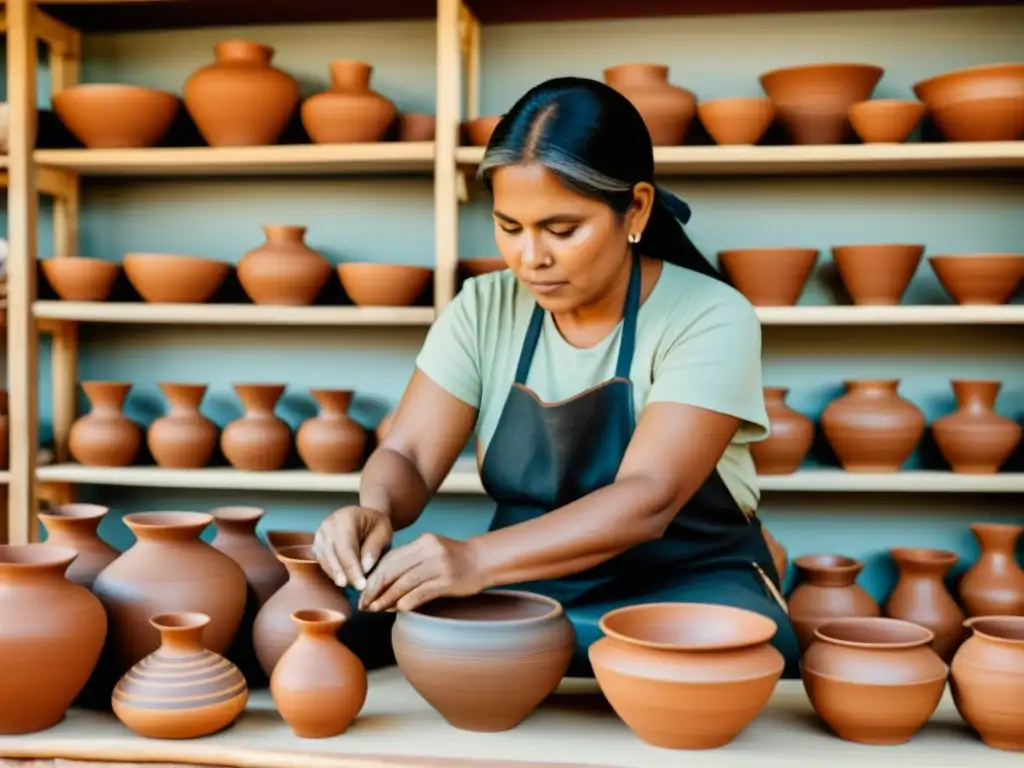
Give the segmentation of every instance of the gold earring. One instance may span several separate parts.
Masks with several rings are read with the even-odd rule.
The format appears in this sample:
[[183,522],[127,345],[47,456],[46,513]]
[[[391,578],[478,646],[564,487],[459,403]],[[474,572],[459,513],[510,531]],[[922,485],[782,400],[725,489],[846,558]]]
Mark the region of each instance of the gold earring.
[[640,240],[640,234],[630,233],[627,238],[627,241],[631,244],[637,244]]

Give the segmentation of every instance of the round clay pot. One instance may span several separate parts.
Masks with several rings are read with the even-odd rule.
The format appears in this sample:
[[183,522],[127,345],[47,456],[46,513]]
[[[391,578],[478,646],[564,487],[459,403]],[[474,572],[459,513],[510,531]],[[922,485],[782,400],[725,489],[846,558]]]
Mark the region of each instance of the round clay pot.
[[399,128],[399,142],[434,142],[436,132],[436,115],[419,113],[402,113],[399,117],[400,121]]
[[361,61],[339,60],[330,62],[331,87],[323,92],[306,99],[301,108],[302,123],[314,143],[325,144],[375,142],[381,141],[399,113],[394,103],[370,88],[370,81],[373,69],[372,65]]
[[283,384],[234,384],[233,388],[244,409],[244,415],[226,426],[221,433],[220,448],[225,457],[234,468],[247,471],[276,471],[284,465],[290,453],[292,445],[292,433],[288,425],[274,414],[275,406],[287,387]]
[[496,590],[465,598],[441,598],[412,611],[398,612],[391,636],[397,664],[409,682],[451,725],[462,730],[488,732],[509,730],[521,722],[557,687],[572,661],[576,635],[560,604],[549,598],[527,592]]
[[155,146],[166,135],[178,112],[180,102],[175,94],[155,89],[125,84],[105,83],[71,85],[52,94],[52,104],[54,112],[67,129],[88,149],[143,148]]
[[794,306],[804,289],[819,258],[819,250],[811,248],[750,248],[718,251],[719,264],[731,283],[755,306]]
[[80,384],[92,407],[90,413],[77,419],[71,426],[68,439],[68,449],[71,456],[76,462],[88,466],[119,467],[131,465],[137,457],[142,445],[143,435],[140,426],[126,417],[121,411],[133,384],[122,382],[96,381],[85,381]]
[[315,533],[306,531],[294,531],[273,530],[265,532],[267,545],[276,558],[279,551],[285,547],[302,545],[312,547],[315,537]]
[[963,635],[962,625],[965,618],[964,614],[945,586],[944,577],[958,561],[957,555],[951,551],[919,548],[895,548],[889,551],[899,569],[899,579],[883,608],[885,615],[891,618],[912,622],[926,628],[934,634],[933,647],[943,661],[949,662],[959,646]]
[[899,304],[923,257],[925,246],[916,244],[871,244],[867,245],[845,245],[832,247],[832,258],[843,284],[855,305],[895,306]]
[[806,650],[814,640],[814,632],[819,625],[833,619],[853,617],[877,617],[882,614],[878,603],[855,581],[864,567],[862,562],[846,556],[827,554],[816,554],[799,557],[794,562],[798,576],[798,584],[788,598],[789,615],[802,650]]
[[0,545],[0,656],[0,735],[18,735],[42,731],[57,724],[84,687],[100,657],[107,631],[107,617],[98,600],[86,589],[69,581],[64,574],[78,554],[72,548],[38,544]]
[[964,575],[959,586],[959,597],[969,617],[1024,615],[1024,571],[1015,559],[1016,544],[1024,531],[1024,526],[1012,524],[976,523],[969,527],[980,545],[980,556]]
[[503,115],[479,117],[462,123],[461,128],[463,139],[468,145],[486,147],[489,143],[491,137],[495,129],[502,119]]
[[786,405],[785,398],[790,391],[789,387],[763,387],[766,408],[770,422],[770,435],[767,439],[749,444],[750,452],[759,475],[782,475],[795,473],[808,454],[814,438],[814,421]]
[[352,390],[312,389],[311,394],[320,406],[320,412],[318,416],[303,423],[298,430],[296,437],[297,450],[302,460],[310,471],[321,473],[345,473],[358,471],[362,464],[367,442],[367,431],[347,415],[353,396]]
[[90,590],[97,575],[119,556],[119,552],[98,536],[98,527],[110,509],[105,506],[83,503],[69,503],[39,512],[38,517],[47,534],[45,545],[70,548],[79,554],[65,572],[66,579]]
[[815,632],[815,641],[805,652],[801,661],[801,673],[805,690],[816,713],[842,739],[863,744],[892,745],[906,743],[926,724],[938,707],[946,687],[947,667],[930,645],[934,638],[932,631],[915,624],[894,618],[840,618],[820,625]]
[[949,141],[1011,141],[1021,138],[1024,133],[1024,63],[1002,63],[968,67],[941,74],[914,84],[915,95],[926,104],[935,124]]
[[153,615],[148,622],[160,633],[160,647],[134,666],[117,683],[112,696],[112,708],[115,715],[123,724],[141,736],[158,739],[195,739],[215,733],[231,725],[244,711],[248,698],[248,686],[239,669],[224,657],[205,648],[202,635],[211,620],[206,614],[177,612]]
[[1002,305],[1008,303],[1024,277],[1024,254],[1003,253],[942,255],[930,257],[928,261],[943,288],[958,305]]
[[822,413],[820,421],[822,428],[844,472],[884,473],[898,472],[911,455],[924,434],[926,422],[923,412],[914,404],[900,397],[898,393],[899,380],[861,380],[844,382],[847,393],[828,404]]
[[616,713],[641,740],[654,746],[672,749],[710,749],[724,746],[733,740],[758,716],[770,698],[783,671],[784,658],[769,642],[778,629],[773,620],[753,612],[721,605],[678,603],[655,603],[620,608],[603,615],[599,625],[605,636],[590,646],[589,656],[598,684]]
[[697,99],[694,92],[669,84],[669,67],[656,64],[636,63],[619,65],[604,69],[604,82],[629,99],[641,115],[648,129],[654,146],[676,146],[684,143],[696,112]]
[[270,65],[275,50],[269,46],[247,40],[233,39],[217,43],[214,48],[215,62],[198,70],[188,78],[182,91],[185,106],[202,136],[210,146],[256,146],[273,144],[284,131],[299,101],[300,92],[297,80]]
[[1023,428],[1014,420],[1000,416],[995,411],[995,402],[1002,385],[1000,381],[958,379],[951,381],[958,407],[954,413],[935,420],[930,428],[939,450],[954,472],[974,474],[996,474],[1020,444]]
[[501,257],[462,258],[459,262],[459,270],[465,278],[476,277],[493,272],[507,269],[509,264]]
[[53,257],[40,261],[41,269],[48,283],[62,300],[73,301],[103,302],[109,297],[121,269],[121,265],[98,258],[80,257]]
[[848,115],[851,125],[864,143],[901,143],[905,142],[927,112],[926,106],[919,101],[894,99],[875,99],[855,103],[850,107]]
[[769,98],[723,98],[702,102],[697,105],[697,114],[706,131],[718,145],[754,145],[764,136],[774,119],[775,111]]
[[1024,700],[1021,696],[1021,682],[1024,678],[1024,616],[994,616],[969,619],[964,623],[972,632],[971,636],[960,648],[951,664],[950,675],[950,686],[955,706],[963,719],[990,748],[1012,751],[1024,751],[1024,730],[1020,727],[1024,719]]
[[347,263],[338,265],[338,272],[341,283],[347,295],[358,306],[410,306],[417,302],[427,290],[433,275],[433,270],[425,267],[372,263]]
[[131,253],[123,257],[123,268],[130,283],[147,303],[205,303],[215,294],[230,273],[230,265],[216,260],[201,257],[167,254]]
[[260,606],[266,603],[287,581],[287,571],[268,546],[262,543],[256,533],[257,525],[266,512],[263,508],[246,506],[230,506],[211,509],[210,514],[213,518],[217,532],[210,545],[227,555],[241,567],[251,590]]
[[331,276],[333,269],[324,257],[304,243],[306,227],[290,225],[264,225],[262,229],[266,237],[264,244],[244,255],[237,267],[238,279],[248,296],[258,305],[307,306],[313,304]]
[[162,382],[159,386],[170,405],[169,412],[152,423],[147,432],[147,444],[156,464],[162,467],[182,469],[197,469],[207,466],[215,451],[219,431],[216,424],[199,412],[199,407],[207,389],[206,385]]
[[271,695],[278,712],[299,738],[326,738],[341,735],[355,719],[364,706],[368,688],[367,672],[360,659],[339,641],[337,635],[347,616],[337,611],[318,609],[304,609],[293,612],[290,617],[298,629],[298,637],[282,656],[275,668],[270,684]]

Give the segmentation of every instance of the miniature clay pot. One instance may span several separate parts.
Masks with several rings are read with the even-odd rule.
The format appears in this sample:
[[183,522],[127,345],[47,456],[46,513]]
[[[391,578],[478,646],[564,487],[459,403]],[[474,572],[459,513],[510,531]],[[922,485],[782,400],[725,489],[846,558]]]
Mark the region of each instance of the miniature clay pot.
[[168,254],[130,253],[123,257],[123,269],[130,283],[147,303],[205,303],[214,295],[224,282],[231,270],[228,264],[211,259],[193,256]]
[[875,99],[855,103],[850,106],[848,117],[854,130],[864,143],[904,143],[926,114],[927,108],[923,103],[911,100],[889,99]]
[[491,137],[498,124],[502,121],[503,115],[479,117],[465,122],[461,124],[461,131],[463,139],[469,146],[475,146],[486,147],[489,143]]
[[605,83],[626,97],[634,105],[646,124],[654,146],[676,146],[684,143],[696,113],[697,98],[694,92],[669,84],[669,67],[656,64],[636,63],[618,65],[605,69],[603,74]]
[[402,142],[434,142],[436,133],[436,115],[419,113],[402,113],[399,117],[400,122],[398,139]]
[[924,414],[917,406],[898,395],[899,380],[860,380],[844,382],[847,393],[828,404],[821,416],[821,426],[844,472],[890,473],[899,471],[918,445],[925,431],[926,421]]
[[210,510],[217,532],[210,545],[235,561],[243,570],[250,590],[260,606],[266,603],[288,579],[287,571],[268,546],[262,543],[256,533],[257,525],[266,512],[263,508],[246,506],[217,507]]
[[325,144],[377,142],[382,140],[398,114],[395,103],[369,88],[373,66],[362,61],[339,60],[329,63],[331,82],[330,88],[305,100],[301,108],[302,123],[314,143]]
[[931,646],[934,636],[930,630],[910,622],[878,617],[839,619],[822,624],[815,630],[815,641],[804,653],[801,662],[803,684],[815,713],[842,739],[862,744],[891,745],[906,743],[926,724],[938,707],[946,687],[947,667]]
[[109,507],[84,503],[69,503],[38,512],[38,518],[47,533],[45,545],[70,548],[79,554],[67,569],[65,576],[70,581],[90,590],[97,575],[119,556],[119,552],[98,536],[98,527],[109,511]]
[[979,254],[934,255],[927,260],[942,287],[958,305],[1000,305],[1007,304],[1024,278],[1024,254],[1005,253]]
[[995,413],[995,402],[1002,385],[1000,381],[956,379],[951,382],[957,401],[957,408],[954,413],[935,420],[930,428],[939,450],[954,472],[976,474],[996,474],[1019,446],[1024,429],[1015,421]]
[[178,113],[180,102],[175,94],[155,89],[119,83],[90,83],[67,87],[53,93],[51,99],[54,112],[67,129],[88,149],[141,148],[152,147],[164,138]]
[[717,145],[754,145],[765,135],[774,118],[775,112],[770,99],[764,98],[723,98],[702,102],[696,106],[697,114],[707,132]]
[[433,275],[433,270],[425,267],[372,263],[347,263],[338,265],[338,272],[341,283],[347,295],[358,306],[410,306],[417,302],[426,291]]
[[367,431],[347,415],[354,393],[350,390],[312,389],[311,394],[320,406],[320,415],[303,423],[297,432],[296,441],[298,453],[309,470],[320,473],[345,473],[357,471],[362,465],[367,442]]
[[274,408],[287,387],[282,384],[236,384],[232,387],[245,408],[244,415],[226,426],[221,433],[220,445],[223,454],[234,468],[247,471],[276,471],[282,467],[290,454],[292,443],[292,433],[287,424],[275,415]]
[[718,251],[718,257],[720,266],[731,283],[755,306],[794,306],[806,285],[819,258],[819,251],[812,248],[749,248]]
[[413,611],[398,612],[391,636],[397,663],[407,680],[451,725],[462,730],[488,732],[509,730],[521,722],[559,685],[571,661],[575,643],[575,632],[558,601],[528,592],[496,590],[465,598],[437,599]]
[[788,598],[789,617],[794,627],[801,649],[805,652],[814,640],[814,632],[819,625],[833,619],[853,617],[877,617],[882,614],[878,603],[855,581],[865,565],[861,561],[841,555],[817,554],[799,557],[794,562],[798,576],[798,584]]
[[875,244],[871,245],[845,245],[832,247],[832,258],[843,284],[855,305],[895,306],[899,304],[923,257],[925,246],[916,244]]
[[764,387],[764,397],[770,424],[770,436],[764,440],[750,444],[750,452],[759,475],[781,475],[794,473],[805,459],[811,447],[814,436],[814,424],[812,420],[785,404],[785,397],[790,391],[788,387]]
[[244,255],[237,266],[238,279],[248,296],[258,305],[305,306],[313,304],[333,273],[332,267],[322,255],[307,246],[304,241],[307,227],[291,225],[264,225],[262,229],[266,237],[265,243]]
[[964,575],[959,586],[959,597],[969,617],[1024,615],[1024,570],[1018,565],[1015,557],[1016,545],[1024,530],[1024,526],[1011,524],[975,523],[969,527],[980,545],[980,556]]
[[914,94],[926,104],[932,119],[948,141],[1012,141],[1022,138],[1024,131],[1024,63],[1015,62],[974,66],[948,72],[920,81],[914,85]]
[[198,469],[208,465],[216,449],[219,431],[215,423],[200,413],[199,408],[207,389],[206,385],[162,382],[158,384],[169,404],[169,412],[152,423],[147,432],[147,445],[157,465],[168,468],[185,469]]
[[889,551],[899,569],[899,579],[883,608],[885,615],[891,618],[912,622],[926,628],[934,634],[932,645],[938,655],[947,663],[952,659],[962,639],[964,614],[945,586],[944,577],[959,559],[952,551],[917,548],[895,548]]
[[731,743],[760,713],[772,695],[784,669],[784,657],[768,643],[778,630],[774,621],[751,611],[720,605],[681,603],[657,603],[618,608],[602,616],[600,627],[605,636],[590,646],[589,656],[599,687],[617,714],[641,740],[654,746],[672,749],[712,749]]
[[121,271],[121,265],[98,258],[80,257],[53,257],[39,261],[44,276],[59,298],[65,301],[103,302],[108,298]]
[[71,426],[68,441],[68,450],[74,461],[87,466],[122,467],[131,465],[137,457],[142,446],[143,436],[140,426],[126,417],[121,410],[133,385],[125,382],[87,381],[81,383],[82,388],[92,405],[90,413],[77,419]]

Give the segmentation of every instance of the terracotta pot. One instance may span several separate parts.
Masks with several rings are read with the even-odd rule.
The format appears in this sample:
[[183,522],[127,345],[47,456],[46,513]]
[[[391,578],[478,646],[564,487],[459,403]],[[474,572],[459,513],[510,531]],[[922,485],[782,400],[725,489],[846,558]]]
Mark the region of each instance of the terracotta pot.
[[844,471],[851,472],[886,473],[899,471],[918,445],[925,431],[925,416],[917,406],[898,395],[898,380],[860,380],[845,382],[846,394],[831,402],[824,410],[820,419],[822,428]]
[[762,533],[770,553],[779,578],[780,583],[784,582],[788,566],[788,554],[786,550],[774,537],[766,528],[762,526]]
[[230,265],[216,260],[192,256],[168,254],[130,253],[123,257],[123,268],[130,283],[147,303],[205,303],[213,296],[225,281],[231,270]]
[[74,549],[42,544],[0,545],[0,669],[0,735],[15,735],[42,731],[57,724],[86,684],[100,656],[107,630],[107,618],[98,600],[84,588],[67,580],[63,574],[78,556]]
[[789,615],[802,650],[806,651],[814,640],[814,632],[819,625],[833,619],[856,617],[877,617],[882,614],[878,603],[855,581],[864,567],[862,562],[842,555],[817,554],[799,557],[794,562],[798,576],[798,584],[788,598]]
[[507,269],[509,264],[501,257],[482,257],[480,258],[473,258],[461,259],[459,262],[459,269],[465,278],[476,277],[493,272]]
[[39,261],[44,276],[59,298],[66,301],[102,302],[108,298],[121,271],[121,265],[98,258],[80,257],[53,257]]
[[703,102],[697,105],[697,113],[701,122],[712,139],[719,145],[754,145],[763,137],[774,119],[775,111],[769,98],[723,98]]
[[213,734],[231,725],[244,711],[248,698],[248,686],[239,669],[222,656],[207,649],[203,643],[203,631],[212,621],[206,614],[178,612],[154,615],[148,622],[160,633],[160,647],[125,674],[116,685],[112,697],[113,712],[122,723],[141,736],[159,739],[193,739]]
[[90,590],[97,575],[119,556],[119,552],[98,536],[98,527],[109,511],[109,507],[83,503],[69,503],[39,512],[38,517],[47,533],[45,544],[49,546],[69,548],[77,552],[77,556],[65,573],[67,579]]
[[298,636],[298,630],[291,617],[295,611],[306,609],[319,609],[335,611],[349,618],[353,612],[352,605],[343,590],[334,584],[321,568],[311,547],[307,545],[295,545],[277,547],[275,554],[287,570],[288,580],[263,606],[256,617],[253,628],[253,639],[259,664],[267,676],[271,676],[282,655],[294,642]]
[[133,384],[121,382],[86,381],[81,383],[82,389],[93,406],[90,413],[77,419],[72,425],[69,433],[68,448],[71,457],[80,464],[89,466],[122,467],[131,465],[137,457],[142,445],[143,435],[140,426],[126,417],[121,411]]
[[307,306],[313,304],[332,275],[333,268],[322,255],[307,246],[304,241],[307,227],[291,225],[264,225],[262,229],[266,237],[264,244],[244,255],[237,267],[238,278],[247,295],[258,305]]
[[337,635],[347,616],[337,611],[305,609],[290,614],[298,629],[298,637],[283,655],[274,670],[270,685],[271,698],[283,718],[299,738],[325,738],[341,735],[355,719],[365,704],[368,685],[366,670],[359,658],[338,640]]
[[884,605],[885,616],[915,623],[926,628],[934,634],[933,647],[943,661],[949,663],[961,642],[964,614],[945,586],[944,577],[959,559],[952,551],[917,548],[896,548],[889,551],[899,569],[899,580]]
[[875,99],[854,103],[849,110],[848,117],[855,131],[864,143],[901,143],[905,142],[927,112],[926,106],[918,101],[894,99]]
[[256,146],[274,144],[286,127],[300,99],[299,84],[291,76],[271,66],[274,49],[269,46],[245,40],[233,39],[217,43],[214,48],[215,62],[198,70],[188,78],[183,89],[183,100],[200,133],[210,146]]
[[377,142],[382,140],[398,114],[395,103],[369,88],[373,66],[362,61],[339,60],[330,62],[331,87],[323,92],[306,99],[301,108],[302,124],[315,144]]
[[1024,254],[1002,253],[985,254],[984,253],[932,256],[928,261],[942,287],[958,305],[1000,305],[1007,304],[1024,278]]
[[402,113],[399,117],[400,121],[399,130],[399,142],[434,142],[436,132],[436,115],[417,113]]
[[589,655],[599,687],[617,714],[641,740],[654,746],[672,749],[709,749],[724,746],[736,738],[760,713],[772,695],[785,665],[782,655],[769,644],[778,627],[770,618],[742,609],[718,605],[679,603],[657,603],[619,608],[604,615],[599,625],[605,636],[590,646]]
[[438,599],[413,611],[398,613],[391,635],[397,664],[409,682],[451,725],[462,730],[488,732],[509,730],[521,722],[557,687],[571,662],[576,635],[561,606],[555,600],[526,592],[497,590],[470,597]]
[[961,602],[969,617],[1024,615],[1024,570],[1017,563],[1015,557],[1016,544],[1024,529],[1023,525],[987,523],[976,523],[969,526],[980,546],[980,557],[967,571],[960,583],[959,592]]
[[999,381],[957,379],[951,382],[957,401],[957,410],[952,414],[935,420],[930,427],[939,450],[954,472],[976,474],[996,474],[1019,446],[1024,429],[1014,420],[1000,416],[995,412],[995,402],[1002,385]]
[[491,137],[495,129],[502,119],[504,115],[498,115],[494,116],[485,116],[466,121],[461,124],[461,132],[463,140],[471,146],[477,146],[486,147],[489,143]]
[[842,739],[863,744],[892,745],[906,743],[926,724],[938,707],[946,687],[947,667],[930,645],[934,637],[930,630],[913,623],[887,618],[848,618],[828,622],[817,627],[814,642],[803,655],[801,666],[803,684],[815,712]]
[[143,148],[155,146],[168,132],[178,112],[180,102],[175,94],[150,88],[118,83],[91,83],[67,87],[53,93],[51,100],[54,112],[67,129],[88,149]]
[[785,398],[790,391],[789,387],[764,387],[765,403],[770,422],[770,436],[765,440],[749,444],[750,452],[759,475],[782,475],[796,472],[808,454],[814,438],[814,424],[812,420],[786,405]]
[[1024,751],[1024,732],[1020,725],[1024,718],[1024,699],[1021,695],[1021,682],[1024,678],[1024,615],[970,618],[965,624],[972,632],[971,636],[961,647],[952,662],[950,672],[950,686],[956,708],[966,723],[977,732],[984,743],[992,748],[1013,751]]
[[350,390],[312,389],[311,394],[320,406],[320,412],[318,416],[303,423],[297,432],[296,441],[298,453],[309,470],[320,473],[345,473],[357,471],[362,466],[367,440],[366,430],[347,415],[354,393]]
[[169,403],[169,412],[152,423],[147,432],[147,444],[156,464],[162,467],[182,469],[198,469],[208,465],[216,449],[219,430],[215,423],[200,413],[199,408],[207,389],[206,385],[162,382],[159,386]]
[[220,441],[221,451],[234,468],[247,471],[276,471],[282,467],[290,454],[292,443],[292,434],[288,425],[274,414],[275,406],[287,387],[283,384],[234,384],[233,389],[243,405],[245,412],[243,416],[227,425],[222,432]]
[[337,266],[340,280],[345,292],[356,305],[365,306],[411,306],[424,295],[433,275],[433,270],[425,267],[372,263],[345,263]]
[[675,146],[684,143],[696,112],[697,97],[692,91],[671,85],[668,80],[669,68],[662,65],[642,63],[616,65],[604,70],[604,81],[628,99],[640,113],[648,129],[654,146]]
[[273,530],[266,532],[266,537],[267,545],[276,558],[279,551],[284,547],[302,545],[310,547],[314,544],[315,533],[306,531],[291,531]]
[[719,251],[718,256],[720,266],[731,283],[755,306],[794,306],[805,287],[818,260],[819,251],[811,248],[750,248]]
[[879,244],[875,245],[845,245],[832,247],[832,258],[840,277],[854,304],[859,305],[893,306],[899,304],[923,257],[925,246],[914,244]]
[[249,586],[259,605],[265,604],[287,581],[287,571],[268,546],[262,543],[256,533],[257,525],[266,512],[263,508],[244,506],[216,507],[210,510],[217,532],[210,545],[231,558],[242,568]]
[[1021,138],[1024,133],[1024,63],[1003,63],[968,67],[942,74],[920,81],[914,85],[914,94],[926,104],[934,122],[949,141],[1011,141]]

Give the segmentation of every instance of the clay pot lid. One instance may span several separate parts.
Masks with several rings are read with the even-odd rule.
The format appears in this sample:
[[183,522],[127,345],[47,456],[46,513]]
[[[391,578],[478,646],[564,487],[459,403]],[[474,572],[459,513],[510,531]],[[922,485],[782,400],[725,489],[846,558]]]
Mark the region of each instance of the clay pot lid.
[[30,544],[0,544],[0,567],[30,570],[37,570],[41,568],[63,566],[64,568],[77,558],[79,553],[74,548],[40,543]]
[[341,284],[349,298],[357,305],[378,306],[410,306],[420,298],[433,275],[433,269],[428,267],[368,262],[350,262],[337,265],[337,270]]
[[848,116],[857,135],[866,143],[901,143],[906,140],[927,112],[927,106],[919,101],[895,99],[875,99],[855,103],[850,107]]
[[128,280],[145,301],[157,303],[202,303],[208,300],[221,286],[230,272],[231,265],[214,259],[188,255],[153,253],[129,253],[123,257],[123,267]]
[[93,83],[73,86],[54,93],[52,97],[53,109],[63,124],[88,148],[136,148],[153,146],[167,133],[179,109],[179,99],[175,94],[157,89],[119,83]]
[[928,645],[934,640],[935,636],[931,630],[914,623],[897,619],[880,617],[847,617],[827,620],[816,627],[814,633],[816,640],[845,647],[893,650],[908,649]]
[[466,121],[462,124],[462,130],[465,140],[472,146],[481,146],[486,147],[489,143],[492,135],[497,126],[505,115],[492,115],[479,117],[472,120]]
[[697,113],[701,123],[714,141],[720,145],[752,145],[761,139],[770,126],[775,116],[775,111],[771,100],[765,97],[737,97],[716,99],[702,102],[697,105]]
[[624,607],[613,610],[602,617],[598,625],[605,635],[629,644],[654,649],[682,651],[716,651],[741,648],[769,642],[778,630],[777,625],[772,619],[744,609],[721,605],[690,603],[652,603]]
[[506,627],[511,629],[548,621],[562,615],[564,611],[560,603],[552,598],[524,591],[508,590],[489,590],[470,597],[436,599],[412,611],[399,612],[399,616],[414,616],[419,620],[443,623],[449,625],[475,626],[486,625]]
[[104,301],[109,297],[122,266],[99,258],[77,256],[75,257],[53,257],[41,260],[41,269],[47,281],[61,299],[67,301]]
[[493,272],[503,270],[509,268],[506,262],[501,256],[496,257],[483,257],[460,259],[459,266],[467,276],[474,277]]
[[1015,646],[1024,646],[1024,616],[981,616],[969,618],[963,622],[963,626],[990,641]]
[[75,520],[91,520],[104,517],[109,512],[109,508],[103,505],[84,503],[70,503],[53,507],[47,510],[39,510],[38,518],[49,520],[60,520],[64,519]]

